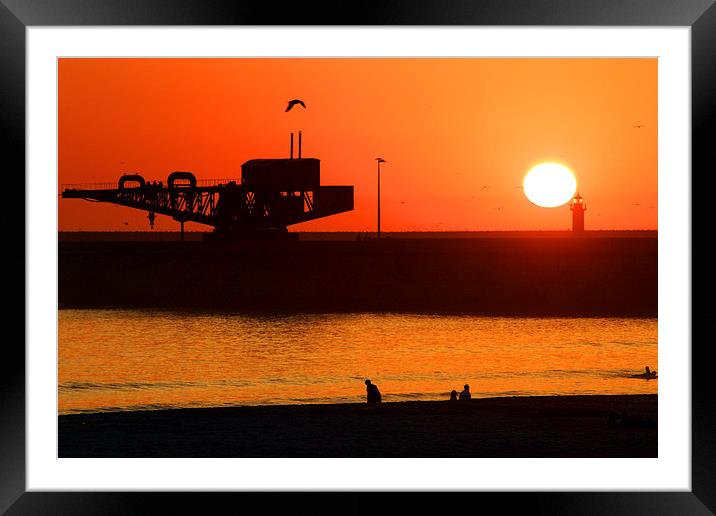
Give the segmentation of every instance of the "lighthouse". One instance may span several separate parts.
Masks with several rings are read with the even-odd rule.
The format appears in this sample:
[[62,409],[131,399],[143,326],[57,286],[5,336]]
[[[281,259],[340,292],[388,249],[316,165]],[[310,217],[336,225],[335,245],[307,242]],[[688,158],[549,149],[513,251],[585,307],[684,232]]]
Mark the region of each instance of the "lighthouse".
[[584,232],[584,213],[586,210],[586,205],[582,197],[577,193],[571,201],[570,204],[570,209],[572,212],[572,231],[576,234],[580,234]]

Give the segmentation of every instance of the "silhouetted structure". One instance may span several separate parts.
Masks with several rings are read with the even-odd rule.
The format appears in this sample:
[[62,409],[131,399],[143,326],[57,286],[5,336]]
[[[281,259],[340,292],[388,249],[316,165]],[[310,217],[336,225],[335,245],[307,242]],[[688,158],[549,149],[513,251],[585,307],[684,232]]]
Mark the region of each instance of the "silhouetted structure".
[[177,171],[170,174],[165,187],[155,182],[147,183],[140,174],[129,174],[121,176],[117,184],[65,185],[61,198],[75,198],[111,203],[148,211],[150,224],[154,225],[155,213],[167,215],[182,224],[189,221],[213,226],[216,236],[260,237],[287,234],[287,226],[352,210],[354,206],[353,186],[320,186],[320,159],[300,157],[300,135],[299,131],[299,159],[254,159],[243,163],[240,184],[235,181],[208,181],[201,186],[192,172]]
[[584,232],[584,213],[586,210],[586,205],[582,197],[577,193],[572,200],[570,204],[570,209],[572,212],[572,229],[574,233],[580,233]]
[[381,158],[376,158],[377,163],[378,167],[377,182],[377,197],[378,201],[377,210],[377,237],[380,238],[381,234],[381,208],[380,195],[381,191],[380,184],[380,167],[381,163],[387,162]]
[[382,399],[381,394],[377,386],[371,383],[371,380],[367,379],[365,382],[367,390],[367,403],[369,404],[380,403]]
[[[298,131],[298,159],[302,159],[302,131]],[[293,160],[294,158],[294,134],[295,133],[291,132],[290,145],[290,159]]]

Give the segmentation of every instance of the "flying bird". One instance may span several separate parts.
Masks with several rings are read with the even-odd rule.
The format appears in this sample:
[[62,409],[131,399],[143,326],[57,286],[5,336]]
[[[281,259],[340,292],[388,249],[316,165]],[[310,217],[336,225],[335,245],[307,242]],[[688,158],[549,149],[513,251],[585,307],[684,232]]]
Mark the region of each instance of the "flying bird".
[[634,128],[642,128],[646,125],[642,124],[636,124],[635,123]]
[[292,109],[295,105],[300,104],[302,107],[306,108],[306,107],[305,103],[301,100],[297,99],[293,99],[293,100],[288,101],[288,105],[285,111],[286,112],[287,112]]

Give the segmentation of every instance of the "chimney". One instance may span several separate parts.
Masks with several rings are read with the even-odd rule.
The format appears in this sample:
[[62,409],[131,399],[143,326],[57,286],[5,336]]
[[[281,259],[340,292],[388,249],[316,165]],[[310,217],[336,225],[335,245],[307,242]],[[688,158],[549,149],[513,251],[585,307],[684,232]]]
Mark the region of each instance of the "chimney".
[[290,159],[293,159],[294,149],[294,134],[292,131],[290,141]]
[[298,158],[301,159],[302,147],[302,133],[303,132],[299,131],[298,136]]

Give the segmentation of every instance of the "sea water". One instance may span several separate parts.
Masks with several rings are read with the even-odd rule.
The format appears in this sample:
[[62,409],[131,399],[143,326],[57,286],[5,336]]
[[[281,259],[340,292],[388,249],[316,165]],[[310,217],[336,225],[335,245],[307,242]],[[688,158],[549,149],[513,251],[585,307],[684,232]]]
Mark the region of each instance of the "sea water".
[[468,383],[474,397],[601,394],[657,394],[658,381],[629,377],[643,372],[645,365],[657,371],[657,319],[629,318],[525,318],[389,313],[322,314],[262,314],[129,310],[59,310],[58,315],[58,409],[60,414],[103,411],[280,404],[349,403],[365,401],[365,379],[371,379],[381,390],[384,401],[447,400],[452,389],[459,391]]

